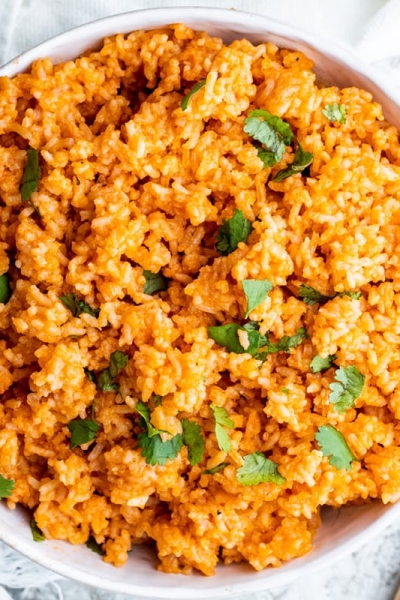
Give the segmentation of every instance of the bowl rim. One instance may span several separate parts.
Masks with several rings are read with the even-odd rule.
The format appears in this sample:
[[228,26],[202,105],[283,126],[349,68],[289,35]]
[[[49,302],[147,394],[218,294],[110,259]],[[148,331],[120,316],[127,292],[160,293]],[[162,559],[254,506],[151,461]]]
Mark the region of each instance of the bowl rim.
[[[391,87],[389,78],[351,52],[349,48],[331,40],[263,15],[247,11],[233,9],[198,6],[167,7],[134,10],[96,19],[49,38],[15,57],[0,67],[0,76],[12,77],[27,70],[34,60],[51,55],[55,46],[71,42],[71,38],[77,37],[81,40],[92,37],[96,32],[98,43],[105,37],[121,33],[125,34],[135,30],[134,18],[139,15],[149,21],[149,25],[136,27],[147,30],[174,23],[188,21],[195,17],[210,21],[210,24],[223,24],[241,27],[247,23],[254,28],[254,19],[257,19],[257,27],[265,31],[265,35],[271,34],[290,38],[295,42],[303,42],[323,54],[345,64],[351,70],[359,72],[393,102],[400,106],[400,90]],[[355,550],[375,536],[400,516],[400,502],[387,508],[383,514],[365,528],[337,547],[301,566],[301,569],[279,573],[279,568],[273,577],[265,578],[255,578],[251,584],[247,581],[243,584],[218,584],[207,590],[198,590],[192,586],[186,584],[182,575],[182,587],[171,586],[162,591],[160,587],[154,587],[150,581],[146,588],[129,583],[101,580],[101,574],[95,576],[64,563],[61,558],[42,558],[28,546],[26,542],[18,536],[18,531],[0,531],[0,539],[14,549],[38,564],[63,576],[94,587],[100,587],[105,590],[133,595],[134,597],[185,600],[189,597],[196,599],[226,598],[240,594],[271,589],[278,586],[287,585],[300,576],[308,575],[324,568]],[[81,52],[72,51],[71,56],[77,58]]]

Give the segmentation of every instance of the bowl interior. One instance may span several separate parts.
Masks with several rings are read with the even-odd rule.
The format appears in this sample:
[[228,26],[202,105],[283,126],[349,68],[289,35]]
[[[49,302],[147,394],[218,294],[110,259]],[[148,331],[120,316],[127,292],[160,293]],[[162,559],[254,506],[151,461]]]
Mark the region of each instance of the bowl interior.
[[[29,518],[23,509],[10,511],[0,502],[0,538],[15,549],[48,568],[79,581],[113,591],[154,598],[203,598],[224,597],[266,589],[287,583],[298,576],[324,566],[360,545],[400,515],[400,504],[386,507],[378,503],[346,508],[339,511],[328,510],[324,512],[322,526],[316,537],[312,553],[289,563],[278,569],[268,569],[258,573],[245,565],[234,565],[218,568],[215,577],[209,578],[196,574],[190,577],[164,574],[155,570],[156,558],[150,550],[140,547],[134,549],[126,566],[120,570],[100,562],[99,557],[86,548],[57,541],[48,541],[40,544],[33,542],[28,524]],[[204,8],[180,8],[145,10],[117,15],[75,29],[50,40],[18,57],[0,69],[0,75],[12,76],[27,69],[34,59],[48,56],[56,63],[76,57],[87,49],[99,46],[103,37],[119,33],[127,33],[136,29],[148,29],[176,22],[183,22],[197,30],[207,30],[210,34],[222,37],[227,42],[245,37],[254,43],[270,41],[278,45],[303,51],[314,61],[318,77],[325,82],[343,87],[356,86],[369,90],[382,105],[387,119],[400,128],[400,93],[391,90],[388,81],[342,49],[313,36],[267,18],[238,11]]]

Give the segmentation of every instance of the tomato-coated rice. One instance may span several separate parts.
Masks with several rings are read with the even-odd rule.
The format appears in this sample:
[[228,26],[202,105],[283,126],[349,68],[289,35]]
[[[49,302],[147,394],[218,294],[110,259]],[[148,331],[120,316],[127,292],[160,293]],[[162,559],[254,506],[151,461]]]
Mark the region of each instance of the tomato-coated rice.
[[[35,62],[28,73],[0,78],[0,274],[9,273],[12,296],[0,308],[0,475],[16,482],[11,496],[4,500],[12,510],[20,503],[29,509],[44,536],[83,545],[91,537],[101,546],[105,561],[121,567],[134,544],[154,544],[162,571],[190,573],[194,569],[211,576],[217,564],[246,561],[259,570],[308,553],[320,521],[320,507],[369,502],[376,498],[390,504],[400,499],[400,150],[398,130],[385,121],[380,107],[366,90],[322,86],[316,79],[311,61],[301,53],[239,39],[226,46],[222,40],[180,25],[106,38],[101,49],[56,66],[47,58]],[[273,353],[263,362],[247,353],[229,352],[210,337],[207,327],[245,321],[246,303],[241,281],[248,279],[270,280],[274,287],[250,315],[275,341],[305,328],[309,337],[288,352]],[[310,170],[274,183],[274,175],[293,161],[294,148],[288,146],[279,166],[264,167],[252,138],[243,131],[246,117],[258,107],[288,122],[305,151],[314,153]],[[166,464],[148,464],[137,441],[142,429],[136,407],[139,400],[151,408],[151,425],[174,436],[182,433],[182,418],[198,423],[206,442],[201,463],[191,466],[186,445]],[[336,368],[354,365],[366,379],[354,407],[340,414],[329,399]],[[259,451],[276,463],[285,482],[243,486],[236,476],[246,456]],[[342,434],[356,458],[349,469],[335,467],[316,441],[317,428],[329,424]],[[238,208],[253,225],[249,238],[225,257],[215,247],[218,229]],[[116,349],[129,355],[128,365],[118,374],[119,391],[100,391],[86,373],[106,370]],[[29,147],[38,150],[41,175],[38,188],[27,203],[21,201],[20,186]],[[69,422],[92,417],[100,427],[94,440],[71,449]],[[235,427],[227,429],[231,452],[220,450],[211,405],[225,408]],[[303,283],[328,296],[349,290],[362,293],[359,299],[339,294],[323,304],[307,305],[297,292]],[[84,312],[75,318],[59,297],[70,293],[100,311],[98,317]],[[168,281],[167,290],[145,295],[145,271],[161,272]],[[336,355],[335,368],[313,374],[309,364],[314,356]],[[345,123],[331,122],[321,111],[332,102],[347,108]],[[183,111],[180,103],[196,82],[207,79]],[[224,462],[228,465],[213,474],[206,473]]]

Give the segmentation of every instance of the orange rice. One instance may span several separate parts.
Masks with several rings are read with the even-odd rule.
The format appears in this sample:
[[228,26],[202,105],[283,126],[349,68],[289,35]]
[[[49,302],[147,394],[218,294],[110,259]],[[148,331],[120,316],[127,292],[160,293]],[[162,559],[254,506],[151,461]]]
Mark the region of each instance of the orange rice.
[[[255,46],[243,39],[224,46],[223,41],[181,25],[106,39],[101,50],[56,66],[48,59],[36,61],[28,73],[0,80],[0,274],[9,272],[13,294],[7,304],[0,304],[0,475],[16,482],[12,495],[5,501],[11,510],[19,503],[29,508],[44,536],[83,545],[91,536],[101,545],[108,563],[123,565],[133,544],[155,544],[161,571],[190,573],[193,568],[211,576],[218,562],[248,561],[257,571],[307,553],[320,522],[319,507],[368,502],[375,497],[388,504],[400,499],[400,149],[398,131],[384,120],[381,108],[366,90],[319,86],[308,57],[267,43]],[[272,354],[263,363],[247,354],[230,353],[208,336],[208,326],[245,322],[246,301],[241,282],[247,279],[269,279],[275,287],[250,316],[276,341],[305,327],[309,337],[291,351]],[[265,109],[289,123],[304,149],[315,154],[309,173],[297,174],[278,183],[271,180],[275,173],[293,161],[293,149],[288,146],[279,166],[265,168],[251,139],[243,130],[245,117],[255,108]],[[148,465],[138,445],[139,416],[135,408],[139,399],[150,407],[152,425],[173,435],[181,433],[183,418],[197,423],[206,439],[203,461],[192,467],[185,444],[175,459],[158,466]],[[354,407],[341,414],[328,399],[336,369],[313,374],[309,364],[315,355],[337,355],[336,367],[354,365],[367,379]],[[245,455],[260,451],[276,463],[285,482],[243,486],[236,477]],[[330,424],[343,434],[357,460],[348,471],[331,465],[314,438],[319,427]],[[218,229],[239,208],[254,226],[248,240],[226,257],[214,248]],[[83,369],[99,372],[107,368],[114,350],[126,352],[130,361],[117,377],[121,393],[99,391]],[[42,216],[21,199],[19,189],[29,146],[39,151],[42,178],[31,200]],[[94,440],[71,449],[69,422],[91,417],[101,426]],[[235,427],[227,429],[232,451],[220,450],[210,404],[225,408]],[[297,293],[303,283],[327,295],[350,290],[362,292],[360,300],[338,295],[322,305],[307,306]],[[98,318],[88,313],[75,318],[59,298],[70,292],[100,310]],[[153,295],[144,294],[144,269],[168,277],[168,289]],[[347,106],[346,123],[328,121],[321,109],[333,102]],[[194,84],[207,79],[184,112],[179,105]],[[228,465],[214,474],[204,473],[223,463]]]

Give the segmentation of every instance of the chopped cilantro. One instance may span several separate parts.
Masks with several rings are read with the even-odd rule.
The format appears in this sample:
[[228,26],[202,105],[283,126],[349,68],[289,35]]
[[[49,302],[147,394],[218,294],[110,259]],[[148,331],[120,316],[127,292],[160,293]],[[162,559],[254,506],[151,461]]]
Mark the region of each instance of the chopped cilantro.
[[155,395],[153,399],[154,399],[154,405],[157,407],[161,405],[162,403],[162,396],[158,395]]
[[41,170],[39,166],[39,152],[32,148],[28,148],[27,153],[27,160],[24,169],[19,189],[22,201],[28,203],[37,213],[41,217],[39,210],[30,199],[32,194],[37,190],[41,174]]
[[333,362],[337,359],[337,355],[330,355],[323,357],[316,355],[312,360],[310,364],[310,368],[313,374],[318,373],[327,370],[333,366]]
[[217,232],[216,241],[216,248],[222,256],[227,256],[237,248],[239,243],[242,242],[246,243],[249,236],[252,230],[252,223],[246,219],[243,212],[237,208],[232,218],[228,220],[223,219],[222,224]]
[[147,430],[138,435],[139,446],[142,450],[142,455],[146,460],[147,463],[153,466],[157,464],[164,465],[167,459],[173,460],[177,456],[183,445],[183,438],[182,434],[178,434],[166,441],[162,440],[160,433],[169,433],[165,431],[156,429],[150,422],[151,417],[150,412],[150,408],[140,400],[135,407],[141,417],[139,423],[142,428]]
[[41,542],[45,541],[45,537],[42,532],[38,526],[34,517],[33,516],[30,522],[30,527],[32,535],[33,540],[36,542]]
[[99,390],[104,392],[115,391],[120,393],[120,386],[115,380],[119,373],[119,371],[125,368],[130,357],[122,351],[116,349],[110,356],[110,362],[109,367],[103,370],[99,375],[97,381],[97,386]]
[[66,425],[71,434],[70,445],[71,451],[76,447],[86,443],[95,439],[98,431],[102,427],[92,419],[75,419]]
[[365,381],[365,376],[354,366],[349,366],[347,367],[341,367],[336,371],[335,376],[336,382],[330,384],[331,394],[330,392],[329,401],[334,404],[336,412],[343,413],[348,409],[354,407],[355,401],[361,395]]
[[201,88],[205,86],[206,82],[206,79],[198,81],[195,85],[194,83],[194,85],[188,94],[182,99],[181,103],[181,107],[182,111],[184,111],[188,108],[189,102],[193,95],[197,93]]
[[219,448],[227,453],[231,451],[231,445],[230,441],[229,436],[224,427],[227,427],[231,429],[234,428],[234,423],[229,417],[227,412],[225,408],[216,406],[210,403],[210,407],[213,413],[215,424],[215,432]]
[[159,434],[155,434],[150,438],[147,432],[142,432],[138,437],[139,446],[142,450],[142,455],[146,460],[147,463],[154,466],[155,464],[164,465],[167,459],[171,460],[175,459],[182,447],[183,442],[182,439],[182,434],[178,434],[171,438],[171,439],[164,442]]
[[283,484],[286,480],[279,472],[278,465],[268,458],[261,452],[256,452],[244,456],[244,465],[238,469],[236,475],[237,480],[244,486],[248,486],[257,485],[261,483],[271,482],[279,485]]
[[346,468],[346,470],[351,470],[352,466],[352,461],[358,460],[351,451],[343,435],[331,425],[329,424],[318,428],[315,438],[324,456],[329,457],[330,464],[338,469]]
[[242,285],[247,301],[247,309],[245,314],[245,318],[247,319],[252,310],[261,304],[266,298],[268,294],[273,288],[273,284],[267,279],[263,280],[255,280],[250,279],[242,281]]
[[288,395],[290,392],[289,388],[285,387],[283,387],[281,391],[286,394]]
[[142,428],[147,428],[147,433],[150,438],[161,433],[168,433],[167,431],[161,430],[156,429],[151,423],[151,417],[150,410],[149,406],[141,401],[138,401],[136,408],[137,412],[139,413],[143,420],[140,424]]
[[96,383],[96,379],[95,372],[91,370],[90,370],[86,367],[85,366],[84,371],[86,376],[91,382]]
[[223,469],[230,464],[226,462],[223,462],[211,469],[205,469],[203,472],[203,474],[209,475],[213,475]]
[[322,110],[323,115],[331,122],[338,122],[342,124],[346,124],[346,119],[347,109],[345,105],[338,105],[335,101],[334,103],[328,104]]
[[60,300],[67,309],[69,309],[73,316],[76,317],[80,316],[81,313],[89,314],[94,317],[98,318],[101,309],[96,308],[92,308],[89,304],[82,300],[78,300],[75,294],[70,293],[65,295],[60,296]]
[[110,364],[109,366],[110,374],[113,379],[117,377],[120,370],[124,369],[127,365],[129,357],[125,352],[119,350],[115,350],[110,356]]
[[279,182],[297,173],[301,172],[312,163],[314,157],[312,153],[305,151],[298,140],[297,141],[298,146],[295,153],[293,162],[284,169],[278,172],[272,180],[276,182]]
[[268,150],[267,150],[261,146],[255,145],[257,149],[257,153],[258,157],[262,160],[264,167],[264,168],[273,166],[276,164],[275,155],[274,153]]
[[15,482],[16,481],[7,479],[0,474],[0,499],[3,498],[7,498],[11,496],[13,492],[15,486]]
[[146,280],[143,290],[143,293],[150,295],[154,294],[158,292],[165,291],[168,287],[168,279],[163,276],[161,272],[155,273],[148,270],[143,270],[143,274]]
[[183,434],[182,433],[183,444],[188,447],[188,455],[191,466],[194,466],[201,462],[203,455],[205,445],[205,441],[201,431],[201,427],[196,423],[187,419],[183,419],[181,422],[182,426]]
[[357,300],[361,298],[361,292],[346,291],[342,292],[338,292],[332,295],[324,295],[319,292],[312,287],[306,284],[302,284],[299,289],[299,298],[303,299],[306,304],[310,306],[317,304],[323,304],[336,297],[342,297],[347,296],[351,298]]
[[97,388],[101,391],[106,392],[110,392],[114,391],[120,393],[120,388],[119,384],[112,379],[109,369],[107,368],[102,371],[99,375],[97,381]]
[[[265,335],[261,335],[258,330],[258,324],[251,321],[242,326],[232,323],[220,326],[209,326],[208,331],[209,337],[230,352],[234,352],[238,354],[247,353],[254,358],[261,360],[265,360],[269,354],[277,353],[282,351],[289,352],[291,348],[295,347],[308,337],[305,328],[299,329],[294,336],[285,336],[276,343],[270,342],[268,331]],[[246,331],[249,343],[246,349],[242,346],[239,340],[238,334],[239,330]]]
[[251,137],[265,146],[269,150],[268,154],[264,149],[258,150],[258,154],[265,166],[272,166],[281,160],[285,151],[286,145],[291,145],[293,138],[293,133],[290,125],[278,117],[273,115],[267,111],[262,109],[251,111],[245,121],[244,131]]
[[86,543],[87,548],[88,548],[93,552],[101,556],[105,556],[105,552],[100,544],[98,544],[93,536],[90,536]]
[[9,277],[8,273],[6,273],[0,276],[0,303],[5,304],[6,304],[11,296],[11,290],[9,281]]
[[319,292],[312,287],[305,284],[301,284],[298,294],[299,294],[299,298],[303,299],[306,304],[310,306],[314,305],[318,303],[324,303],[334,298],[334,295],[324,295]]

